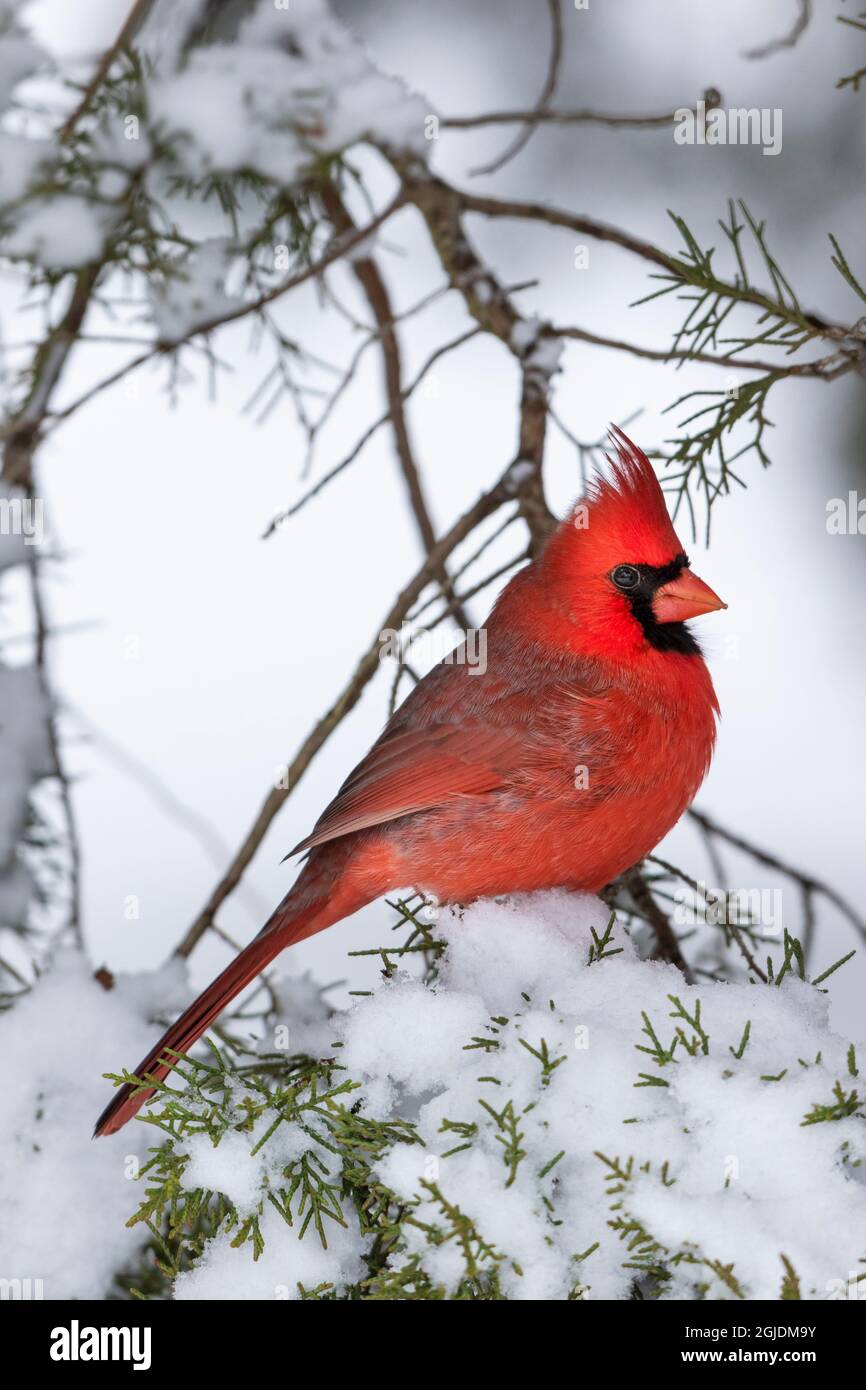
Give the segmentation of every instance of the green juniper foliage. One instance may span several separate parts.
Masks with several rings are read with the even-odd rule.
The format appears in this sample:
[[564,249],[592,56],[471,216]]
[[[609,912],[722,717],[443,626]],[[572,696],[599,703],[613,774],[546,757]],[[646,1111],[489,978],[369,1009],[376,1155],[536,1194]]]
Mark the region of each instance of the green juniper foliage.
[[[677,434],[669,440],[665,456],[672,469],[667,481],[676,494],[675,514],[685,504],[695,530],[694,498],[700,495],[706,506],[707,536],[713,503],[734,485],[745,486],[736,466],[743,456],[754,451],[764,468],[770,465],[765,433],[773,424],[767,414],[768,397],[777,383],[794,375],[832,374],[861,352],[862,324],[843,329],[806,310],[769,246],[764,222],[757,219],[743,200],[728,199],[727,218],[718,221],[734,274],[726,277],[716,270],[716,246],[703,247],[683,217],[668,211],[683,243],[681,252],[669,257],[668,269],[650,275],[663,285],[635,302],[639,305],[671,294],[691,305],[672,341],[672,356],[677,366],[710,351],[734,358],[750,350],[778,349],[784,354],[778,365],[726,389],[692,390],[677,398],[667,411],[681,411]],[[866,300],[866,293],[835,237],[831,233],[832,263],[860,301]],[[785,362],[806,346],[823,342],[835,345],[831,357],[803,364]],[[752,327],[733,332],[730,318],[743,308],[756,314]],[[751,262],[755,261],[769,288],[756,282]]]
[[[479,1056],[474,1108],[441,1118],[442,1149],[431,1155],[413,1118],[378,1114],[341,1061],[339,1041],[329,1057],[252,1051],[227,1035],[224,1047],[210,1045],[207,1057],[181,1058],[170,1084],[160,1083],[147,1122],[158,1140],[140,1174],[143,1195],[129,1225],[146,1227],[150,1237],[139,1268],[123,1277],[124,1290],[142,1298],[169,1298],[174,1279],[195,1267],[216,1235],[227,1238],[238,1260],[258,1261],[266,1248],[265,1215],[269,1209],[302,1239],[328,1249],[338,1230],[355,1231],[364,1239],[364,1273],[349,1284],[337,1278],[298,1288],[298,1297],[315,1301],[503,1300],[503,1272],[523,1278],[520,1262],[484,1229],[484,1222],[449,1186],[449,1162],[492,1144],[498,1152],[502,1201],[519,1182],[530,1182],[537,1198],[536,1220],[551,1232],[563,1230],[558,1174],[569,1150],[552,1145],[543,1163],[538,1163],[538,1108],[544,1096],[564,1099],[563,1078],[578,1064],[546,1039],[522,1038],[524,1013],[491,1016],[483,1033],[465,1038],[464,1052]],[[616,1155],[595,1150],[599,1184],[597,1196],[598,1239],[571,1255],[575,1278],[568,1299],[592,1298],[593,1260],[607,1231],[619,1240],[633,1298],[657,1298],[686,1279],[690,1298],[750,1297],[735,1263],[696,1240],[661,1240],[642,1213],[642,1196],[654,1187],[678,1201],[676,1164],[640,1155],[640,1135],[649,1118],[622,1115],[630,1150]],[[634,1088],[657,1087],[657,1112],[675,1104],[671,1088],[683,1066],[710,1066],[718,1054],[732,1082],[756,1040],[753,1018],[744,1018],[739,1044],[716,1044],[702,998],[669,993],[667,1022],[635,1008],[635,1049],[653,1068],[635,1073]],[[193,1185],[188,1175],[194,1145],[218,1146],[243,1136],[260,1182],[254,1202],[240,1208],[227,1194]],[[816,1093],[800,1124],[807,1127],[866,1117],[854,1045],[846,1053],[846,1075],[835,1079],[830,1096]],[[414,902],[397,904],[404,941],[380,949],[387,989],[401,957],[439,964],[446,943],[433,937]],[[416,1195],[407,1200],[381,1179],[382,1160],[408,1150],[420,1150]],[[807,988],[799,942],[786,937],[783,964],[765,989],[779,990],[790,973]],[[602,935],[593,929],[587,964],[611,971],[606,961],[624,950],[614,946],[614,917]],[[800,1298],[802,1276],[785,1251],[779,1251],[779,1299]],[[798,1058],[761,1081],[782,1087],[823,1061],[820,1052],[811,1063]],[[529,1092],[515,1084],[516,1056],[532,1060]],[[437,1274],[442,1256],[456,1262],[460,1276],[446,1284]],[[859,1161],[847,1138],[840,1145],[840,1162],[853,1168]],[[552,1026],[562,1021],[554,999],[543,1006]],[[591,1137],[577,1131],[573,1139],[592,1156]],[[426,989],[436,990],[435,973],[425,964]],[[536,1006],[527,994],[521,1002],[528,1012]]]

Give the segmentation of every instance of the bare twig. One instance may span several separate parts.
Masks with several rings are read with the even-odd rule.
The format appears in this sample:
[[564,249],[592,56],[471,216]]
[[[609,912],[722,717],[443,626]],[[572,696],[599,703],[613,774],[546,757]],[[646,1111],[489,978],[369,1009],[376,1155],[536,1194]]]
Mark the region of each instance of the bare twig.
[[472,175],[488,175],[498,171],[514,158],[529,142],[537,126],[539,112],[544,110],[555,94],[563,52],[563,36],[561,0],[547,0],[551,27],[550,50],[546,75],[535,109],[526,117],[524,128],[502,154],[492,161],[471,171]]
[[[656,114],[622,113],[608,113],[586,108],[555,110],[540,107],[533,109],[517,109],[480,113],[476,115],[441,117],[439,123],[442,129],[466,130],[501,124],[530,123],[532,127],[542,124],[591,124],[614,128],[658,129],[672,125],[682,110],[696,111],[696,107],[685,107]],[[720,99],[718,91],[712,87],[704,92],[702,98],[704,109],[708,111],[719,105]]]
[[[477,194],[466,190],[457,190],[445,185],[457,200],[461,210],[489,217],[499,217],[542,222],[551,226],[562,227],[596,240],[616,245],[680,278],[688,268],[685,262],[624,230],[585,215],[524,200],[504,199]],[[751,287],[719,281],[719,286],[729,292],[731,297],[765,311],[776,307],[776,302],[770,294]],[[831,322],[817,313],[803,313],[803,320],[817,333],[835,342],[851,336],[851,328]]]
[[525,469],[517,493],[521,514],[529,529],[533,556],[541,551],[555,522],[544,497],[541,477],[547,416],[549,379],[545,380],[533,364],[530,353],[533,340],[541,336],[542,325],[533,326],[517,310],[500,282],[480,259],[466,233],[461,216],[461,195],[436,177],[418,179],[407,165],[397,162],[404,179],[404,189],[424,217],[437,254],[453,287],[461,293],[468,311],[482,330],[500,339],[518,363],[521,373],[520,427],[517,459]]
[[[518,519],[519,513],[515,512],[495,527],[476,549],[460,566],[454,574],[455,583],[466,574],[488,548]],[[435,592],[410,612],[408,616],[409,621],[414,623],[425,612],[442,597]]]
[[22,403],[10,416],[0,433],[0,438],[4,439],[2,477],[9,484],[31,492],[33,483],[33,459],[52,397],[82,327],[102,266],[90,265],[77,272],[68,305],[56,326],[51,329],[34,353],[28,372],[30,387]]
[[[302,474],[304,478],[308,477],[312,467],[316,443],[319,435],[341,399],[353,381],[361,360],[368,349],[380,340],[383,324],[368,330],[366,325],[359,323],[353,317],[350,321],[355,329],[365,334],[363,341],[358,345],[340,376],[340,380],[317,419],[311,426]],[[446,284],[424,295],[414,304],[396,316],[385,326],[392,327],[421,312],[451,290],[450,285]],[[338,311],[345,314],[344,310],[328,285],[323,281],[329,300]]]
[[589,216],[525,200],[500,198],[464,190],[452,190],[457,199],[460,210],[495,218],[514,218],[519,220],[540,221],[552,226],[562,227],[595,240],[614,244],[649,262],[666,270],[677,270],[675,258],[662,251],[650,243],[622,229]]
[[866,922],[842,896],[828,884],[812,875],[798,869],[751,842],[743,836],[724,827],[708,815],[693,807],[686,813],[701,829],[748,855],[756,861],[791,878],[805,890],[823,897],[838,910],[861,937],[866,941]]
[[512,558],[477,582],[467,590],[463,591],[457,599],[453,600],[442,609],[430,622],[419,630],[423,632],[431,632],[455,610],[455,603],[466,603],[529,558],[528,548]]
[[[352,262],[352,269],[366,297],[378,327],[378,336],[382,351],[385,390],[394,442],[410,506],[425,551],[429,553],[437,540],[411,442],[402,384],[402,366],[399,342],[395,326],[395,318],[388,289],[374,257],[370,255],[355,256]],[[358,229],[334,185],[326,185],[322,192],[324,207],[338,234],[344,235]],[[447,600],[454,600],[454,588],[444,565],[437,576]],[[471,627],[471,622],[462,604],[458,602],[452,608],[455,621],[465,631]]]
[[335,262],[345,256],[386,222],[405,203],[404,194],[400,193],[363,228],[343,239],[336,239],[318,259],[252,300],[240,303],[236,307],[197,324],[184,336],[170,341],[157,341],[149,348],[91,387],[67,406],[51,416],[55,423],[67,419],[95,397],[143,365],[160,357],[173,354],[196,337],[209,334],[221,327],[262,311],[265,307],[301,285],[317,278]]
[[[272,519],[263,533],[263,539],[269,538],[288,520],[297,514],[354,461],[375,433],[391,419],[390,409],[386,411],[366,428],[347,455],[330,469],[292,505]],[[438,347],[428,358],[410,384],[400,391],[401,399],[406,400],[411,396],[434,365],[441,357],[478,335],[481,329],[475,328],[463,333],[456,338]]]
[[[750,969],[764,983],[768,983],[768,976],[756,962],[744,933],[738,923],[728,922],[726,912],[725,928],[737,946]],[[654,854],[647,856],[648,861],[659,865],[664,871],[688,884],[697,894],[705,897],[707,902],[715,904],[716,900],[713,895],[705,893],[701,886],[696,880],[674,865]]]
[[681,952],[676,935],[666,914],[658,904],[639,866],[635,866],[623,875],[623,880],[638,910],[650,925],[655,935],[657,944],[655,954],[657,958],[677,966],[688,983],[693,983],[693,977],[689,966]]
[[35,631],[35,664],[37,675],[47,710],[47,732],[52,771],[58,785],[65,824],[69,864],[69,903],[66,925],[81,946],[83,939],[83,929],[81,911],[81,842],[71,792],[70,781],[64,767],[46,662],[48,628],[42,586],[41,562],[33,546],[28,556],[31,599],[33,608]]
[[[773,372],[778,370],[778,364],[758,359],[751,359],[678,349],[653,349],[621,340],[610,338],[573,326],[553,326],[550,330],[550,336],[579,341],[628,353],[634,356],[667,363],[692,361],[733,369]],[[787,371],[801,375],[824,376],[825,358],[817,362],[796,364]]]
[[797,43],[811,21],[811,0],[797,0],[797,14],[794,22],[790,30],[778,38],[767,42],[743,53],[743,57],[754,60],[762,59],[783,50],[793,48]]

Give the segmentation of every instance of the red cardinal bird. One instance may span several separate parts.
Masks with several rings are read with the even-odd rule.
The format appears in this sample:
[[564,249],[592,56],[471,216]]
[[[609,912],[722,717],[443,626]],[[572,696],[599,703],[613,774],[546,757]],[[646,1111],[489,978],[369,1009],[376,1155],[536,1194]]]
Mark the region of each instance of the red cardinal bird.
[[[487,670],[450,659],[435,667],[415,688],[296,851],[308,854],[301,874],[263,929],[183,1014],[136,1069],[136,1076],[163,1079],[172,1068],[166,1051],[187,1052],[236,995],[286,947],[324,929],[389,891],[412,884],[444,903],[558,886],[595,892],[650,851],[682,815],[709,769],[719,706],[699,646],[683,620],[726,606],[692,571],[667,513],[663,494],[647,457],[617,430],[610,478],[595,482],[582,505],[559,525],[540,558],[516,575],[501,594],[487,623]],[[97,1136],[117,1132],[153,1093],[123,1084],[96,1124]]]

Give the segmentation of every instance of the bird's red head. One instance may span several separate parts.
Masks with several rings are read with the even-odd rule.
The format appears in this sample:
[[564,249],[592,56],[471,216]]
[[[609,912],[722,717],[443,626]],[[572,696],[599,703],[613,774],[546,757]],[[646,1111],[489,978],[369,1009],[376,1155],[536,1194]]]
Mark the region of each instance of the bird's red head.
[[554,606],[560,641],[567,636],[571,649],[618,659],[646,650],[698,654],[699,648],[684,620],[726,606],[711,589],[690,570],[689,561],[673,527],[663,493],[648,457],[616,426],[610,431],[616,457],[607,456],[611,475],[599,478],[554,534],[542,558],[539,578]]

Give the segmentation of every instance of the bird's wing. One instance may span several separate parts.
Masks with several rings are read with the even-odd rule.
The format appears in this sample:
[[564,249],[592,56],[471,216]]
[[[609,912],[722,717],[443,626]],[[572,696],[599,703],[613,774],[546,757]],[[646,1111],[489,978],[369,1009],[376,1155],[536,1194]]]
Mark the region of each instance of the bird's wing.
[[522,765],[526,755],[526,737],[513,729],[472,720],[461,723],[436,724],[384,735],[355,769],[320,818],[311,834],[299,843],[290,853],[301,853],[346,834],[442,804],[456,796],[488,792],[500,786]]

